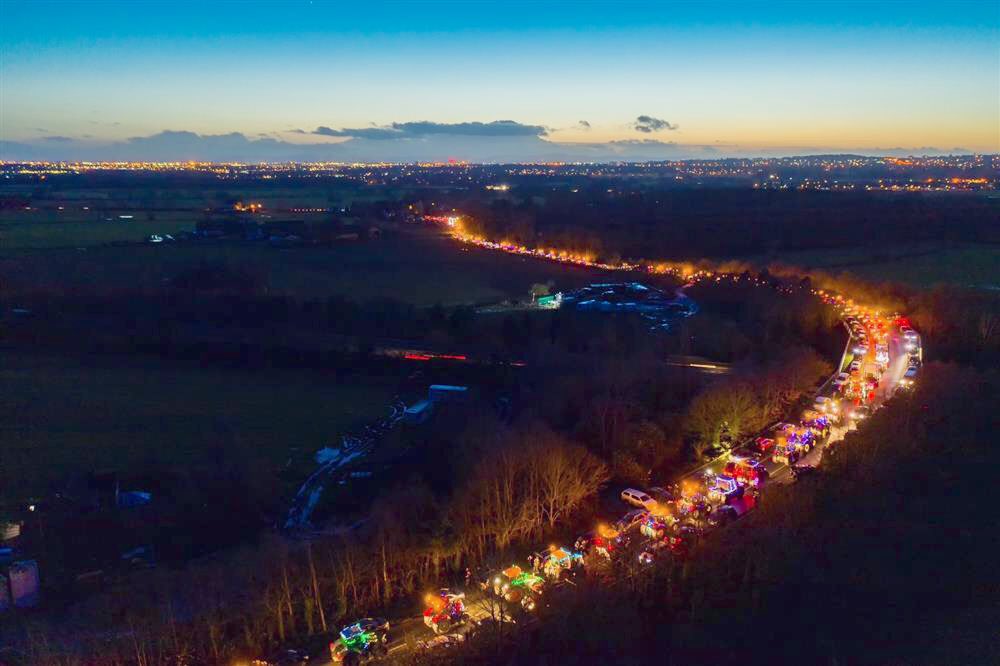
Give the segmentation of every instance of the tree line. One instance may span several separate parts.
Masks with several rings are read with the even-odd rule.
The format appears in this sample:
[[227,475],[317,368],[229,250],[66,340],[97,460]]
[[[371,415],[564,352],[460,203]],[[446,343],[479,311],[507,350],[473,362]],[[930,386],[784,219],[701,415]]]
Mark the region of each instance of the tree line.
[[8,619],[3,628],[5,643],[12,646],[12,663],[141,665],[221,663],[259,655],[272,646],[338,630],[340,622],[400,603],[405,608],[424,588],[461,577],[465,567],[478,568],[513,549],[537,542],[554,527],[586,506],[608,477],[607,468],[595,456],[539,423],[526,423],[494,435],[494,441],[466,441],[479,459],[450,496],[438,497],[418,478],[399,485],[376,501],[358,526],[301,542],[267,535],[253,546],[211,556],[174,570],[164,568],[131,576],[112,589],[97,594],[46,619]]

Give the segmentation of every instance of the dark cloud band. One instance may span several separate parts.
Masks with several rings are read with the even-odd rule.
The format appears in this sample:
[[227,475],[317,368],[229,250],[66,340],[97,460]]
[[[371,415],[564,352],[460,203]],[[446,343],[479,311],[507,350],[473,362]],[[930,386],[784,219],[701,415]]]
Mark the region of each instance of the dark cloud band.
[[646,115],[639,115],[632,124],[633,129],[642,133],[651,133],[666,130],[674,130],[678,129],[678,125],[669,122],[665,120]]

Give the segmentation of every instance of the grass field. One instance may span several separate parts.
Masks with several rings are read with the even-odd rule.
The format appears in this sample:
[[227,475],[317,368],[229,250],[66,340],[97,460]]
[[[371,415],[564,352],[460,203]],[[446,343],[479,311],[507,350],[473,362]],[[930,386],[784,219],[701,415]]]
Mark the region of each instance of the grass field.
[[55,286],[158,287],[181,271],[203,262],[222,262],[256,276],[273,291],[289,293],[300,299],[324,299],[336,294],[360,301],[389,298],[423,306],[490,302],[512,297],[526,297],[532,283],[553,281],[557,289],[571,289],[596,280],[607,280],[607,275],[598,271],[509,256],[460,245],[431,230],[411,230],[387,234],[379,241],[348,242],[330,247],[276,249],[260,243],[220,242],[198,242],[120,247],[100,245],[81,249],[71,248],[0,249],[0,276],[12,289],[51,285]]
[[335,441],[350,425],[386,414],[396,386],[394,380],[357,380],[339,383],[335,377],[318,373],[270,370],[265,373],[202,368],[196,363],[164,362],[151,359],[118,359],[105,357],[89,361],[57,357],[3,354],[0,359],[0,476],[6,492],[18,496],[43,492],[49,482],[86,470],[133,470],[194,464],[211,454],[220,439],[245,455],[258,457],[277,472],[290,458],[302,465],[315,450]]
[[0,248],[7,251],[14,250],[92,247],[118,241],[136,241],[144,239],[153,234],[175,233],[195,228],[194,214],[187,212],[157,212],[151,220],[147,214],[141,212],[127,213],[133,215],[132,219],[123,220],[118,218],[119,212],[111,213],[111,222],[103,219],[102,215],[92,211],[88,212],[76,208],[69,210],[0,211]]
[[[898,282],[918,287],[929,287],[940,284],[993,288],[1000,286],[1000,246],[982,245],[952,245],[947,246],[903,245],[887,249],[875,247],[785,253],[775,259],[783,263],[835,273],[846,272],[867,280]],[[769,261],[755,256],[750,261],[760,263]]]

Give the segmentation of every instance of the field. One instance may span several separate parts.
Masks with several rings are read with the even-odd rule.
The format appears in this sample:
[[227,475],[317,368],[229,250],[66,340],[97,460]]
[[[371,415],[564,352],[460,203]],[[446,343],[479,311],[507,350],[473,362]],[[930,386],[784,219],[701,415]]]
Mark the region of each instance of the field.
[[[187,268],[206,262],[221,262],[255,276],[272,291],[289,293],[302,300],[324,299],[337,294],[360,301],[389,298],[421,306],[492,302],[512,297],[525,298],[532,283],[553,280],[557,289],[571,289],[607,276],[596,271],[535,260],[497,255],[488,251],[460,246],[433,230],[413,228],[385,234],[382,240],[347,242],[329,247],[276,248],[259,243],[201,241],[184,243],[117,247],[99,244],[77,248],[75,242],[68,245],[62,238],[64,224],[59,224],[35,233],[51,247],[0,249],[0,276],[12,288],[95,286],[109,288],[125,286],[155,288]],[[129,238],[134,241],[148,234],[129,228]],[[75,230],[71,238],[78,239],[85,235]],[[96,231],[89,238],[101,237]]]
[[337,441],[338,435],[358,421],[385,415],[397,385],[393,379],[351,379],[345,382],[330,374],[269,370],[265,373],[203,368],[196,363],[165,362],[146,358],[82,360],[3,352],[0,369],[0,473],[6,494],[21,496],[44,493],[47,483],[84,471],[109,469],[127,471],[168,467],[179,468],[203,462],[223,445],[227,451],[238,451],[277,471],[291,459],[300,463],[320,447]]
[[80,211],[63,211],[40,210],[36,211],[3,211],[0,215],[0,243],[5,251],[18,250],[92,247],[118,241],[134,241],[143,239],[154,233],[172,234],[193,228],[192,213],[180,212],[158,213],[151,219],[144,213],[126,213],[133,215],[132,219],[123,220],[114,215],[111,221],[103,220],[99,214]]
[[[897,282],[917,287],[930,287],[941,284],[988,288],[1000,288],[1000,246],[984,244],[949,244],[945,245],[902,245],[887,249],[871,247],[786,253],[768,260],[836,273],[845,272],[876,282]],[[749,261],[765,264],[765,259],[756,256]]]

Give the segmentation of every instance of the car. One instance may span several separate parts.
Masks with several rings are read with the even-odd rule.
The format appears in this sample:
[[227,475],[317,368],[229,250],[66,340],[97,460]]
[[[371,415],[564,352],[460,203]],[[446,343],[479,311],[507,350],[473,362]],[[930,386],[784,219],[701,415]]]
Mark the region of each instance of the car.
[[677,500],[677,494],[663,487],[651,487],[648,492],[656,500],[658,504],[663,505]]
[[904,374],[904,378],[912,379],[916,377],[918,372],[918,366],[911,364],[907,369]]
[[657,508],[657,501],[643,491],[631,488],[627,488],[621,492],[621,499],[628,504],[647,510],[652,510]]
[[856,372],[860,371],[861,367],[861,360],[853,360],[849,367],[849,372]]
[[833,381],[833,386],[842,386],[849,382],[850,378],[849,374],[845,372],[841,372]]
[[764,455],[768,454],[775,447],[775,441],[773,438],[761,437],[757,437],[751,445],[756,452]]
[[858,344],[853,347],[852,351],[855,355],[860,356],[868,355],[867,354],[869,350],[867,345],[862,344]]
[[913,331],[913,329],[908,326],[904,325],[903,324],[900,328],[900,333],[905,336],[909,333]]
[[651,515],[649,511],[644,509],[634,509],[623,516],[614,524],[614,528],[619,532],[625,532],[633,526],[645,520]]

